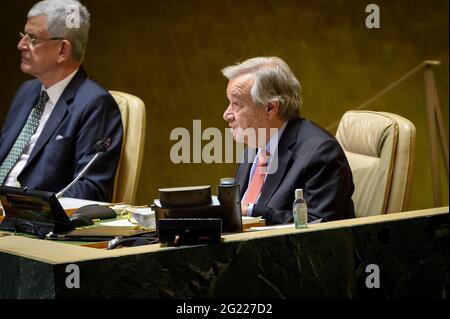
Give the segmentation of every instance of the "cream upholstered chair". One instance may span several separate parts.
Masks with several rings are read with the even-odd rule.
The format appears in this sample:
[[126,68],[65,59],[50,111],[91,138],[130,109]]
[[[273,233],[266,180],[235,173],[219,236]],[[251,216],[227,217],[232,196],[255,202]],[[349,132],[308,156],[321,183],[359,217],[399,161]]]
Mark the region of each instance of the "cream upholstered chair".
[[336,137],[344,150],[352,170],[355,187],[353,198],[355,206],[355,215],[358,217],[405,211],[409,206],[412,184],[412,179],[415,151],[415,126],[408,120],[398,115],[385,112],[363,111],[348,111],[343,115],[337,130]]
[[122,150],[119,165],[116,173],[113,202],[123,202],[129,204],[134,204],[140,174],[145,142],[146,121],[145,110],[145,105],[141,99],[133,95],[127,93],[116,91],[109,91],[119,106],[121,114],[123,127],[123,139]]

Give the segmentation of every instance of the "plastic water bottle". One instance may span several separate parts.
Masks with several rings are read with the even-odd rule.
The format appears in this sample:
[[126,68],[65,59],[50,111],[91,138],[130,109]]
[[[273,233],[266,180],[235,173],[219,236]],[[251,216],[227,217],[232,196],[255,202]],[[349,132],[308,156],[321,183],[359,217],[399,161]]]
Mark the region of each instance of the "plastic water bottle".
[[293,204],[293,214],[295,226],[295,228],[299,229],[302,228],[307,228],[308,215],[307,210],[307,205],[305,200],[303,196],[303,189],[296,189],[295,192],[295,200]]

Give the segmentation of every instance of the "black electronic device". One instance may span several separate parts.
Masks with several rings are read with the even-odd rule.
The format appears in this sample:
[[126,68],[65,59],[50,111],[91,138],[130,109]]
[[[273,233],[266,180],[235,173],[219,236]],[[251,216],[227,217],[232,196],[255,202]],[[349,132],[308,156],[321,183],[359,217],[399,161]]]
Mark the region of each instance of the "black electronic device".
[[159,200],[161,205],[174,207],[175,206],[189,206],[211,204],[211,188],[208,184],[207,186],[190,186],[186,187],[164,188],[160,188],[159,191],[160,196]]
[[150,232],[152,233],[145,234],[138,237],[129,237],[117,236],[114,238],[108,241],[107,248],[109,250],[122,247],[133,247],[145,245],[155,244],[159,242],[158,238],[154,236],[154,232]]
[[4,220],[0,224],[0,230],[28,233],[43,237],[50,232],[59,233],[74,230],[73,226],[61,205],[55,196],[55,194],[50,192],[5,186],[0,186],[0,200],[4,210],[5,216]]
[[84,215],[79,214],[75,214],[71,216],[70,219],[71,222],[74,227],[81,227],[93,225],[94,223],[92,219]]
[[72,214],[72,217],[79,215],[81,215],[91,219],[101,219],[99,220],[108,219],[113,219],[117,217],[117,213],[111,208],[107,206],[96,204],[89,204],[91,205],[86,205],[79,208]]
[[158,230],[159,242],[162,244],[173,245],[177,246],[182,245],[213,244],[220,243],[221,239],[222,220],[219,218],[167,218],[158,220]]
[[[0,186],[0,200],[4,210],[5,214],[4,220],[0,223],[0,230],[27,233],[32,234],[40,238],[46,238],[55,240],[74,241],[101,241],[110,240],[118,236],[125,238],[137,237],[150,234],[149,230],[133,226],[100,226],[74,229],[75,227],[91,225],[92,217],[102,218],[112,216],[110,212],[100,207],[100,212],[96,206],[91,215],[85,210],[77,214],[73,218],[73,224],[65,212],[54,193],[24,188],[19,188],[4,186]],[[99,215],[101,211],[103,215]]]
[[145,229],[141,227],[125,226],[105,226],[101,225],[99,226],[82,228],[78,228],[74,230],[68,232],[60,233],[56,234],[54,233],[48,236],[48,239],[63,241],[86,241],[90,242],[107,241],[111,240],[119,236],[123,238],[130,238],[135,237],[146,236],[153,233],[151,230]]
[[197,186],[170,188],[159,188],[160,198],[155,200],[152,207],[155,211],[156,226],[160,220],[169,218],[173,219],[180,218],[219,218],[222,222],[222,233],[233,233],[242,231],[242,219],[240,199],[240,190],[239,185],[235,183],[234,178],[223,178],[218,186],[217,191],[217,196],[211,196],[211,186]]

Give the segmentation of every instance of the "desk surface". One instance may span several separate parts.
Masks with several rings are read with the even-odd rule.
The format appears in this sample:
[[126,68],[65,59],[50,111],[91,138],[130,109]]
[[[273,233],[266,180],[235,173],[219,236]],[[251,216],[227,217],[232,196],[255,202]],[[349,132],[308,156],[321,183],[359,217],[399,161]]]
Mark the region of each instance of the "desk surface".
[[[66,243],[47,240],[41,240],[10,235],[5,237],[0,230],[0,252],[3,252],[51,264],[61,264],[91,260],[162,251],[178,249],[182,249],[184,247],[162,247],[158,244],[143,246],[125,248],[113,250],[107,250],[71,245]],[[299,233],[315,232],[330,229],[337,229],[351,227],[360,225],[407,219],[444,214],[449,214],[449,206],[442,207],[406,212],[350,219],[310,225],[307,229],[286,228],[247,232],[225,235],[223,237],[223,242],[245,241],[246,240]]]

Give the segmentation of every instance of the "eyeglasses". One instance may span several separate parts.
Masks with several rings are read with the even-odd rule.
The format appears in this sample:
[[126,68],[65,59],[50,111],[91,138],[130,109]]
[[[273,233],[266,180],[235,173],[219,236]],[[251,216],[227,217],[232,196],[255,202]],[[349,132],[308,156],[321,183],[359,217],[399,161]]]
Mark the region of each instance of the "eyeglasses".
[[37,38],[34,36],[27,33],[25,33],[19,32],[19,35],[20,39],[26,38],[25,39],[26,41],[28,46],[33,47],[38,44],[44,42],[55,40],[62,40],[65,38],[58,37],[54,37],[46,39],[41,39]]

